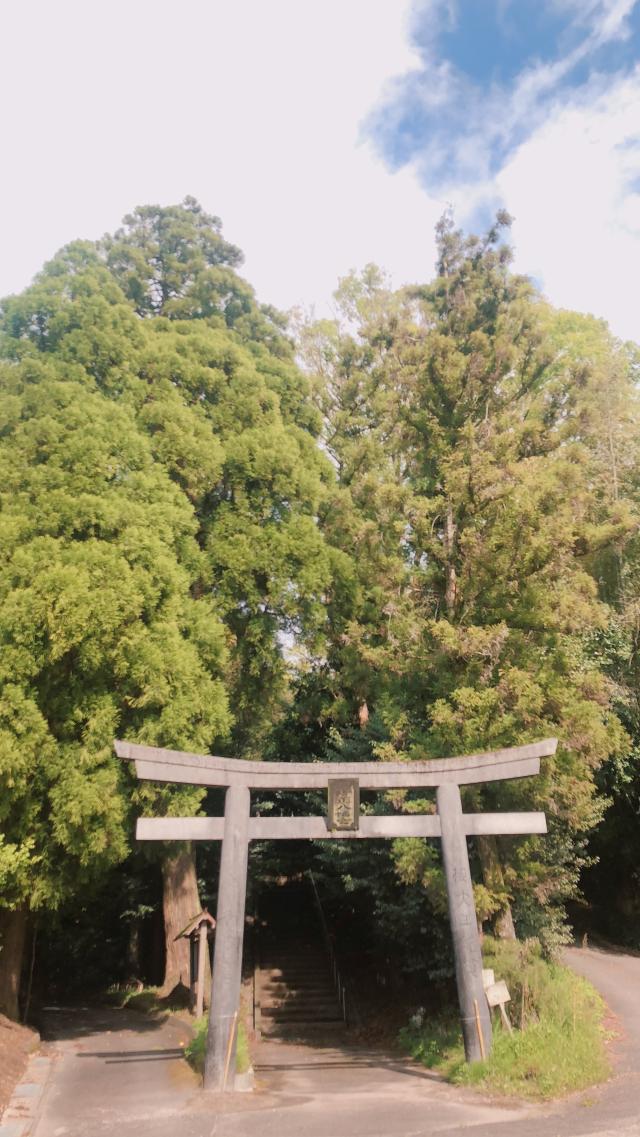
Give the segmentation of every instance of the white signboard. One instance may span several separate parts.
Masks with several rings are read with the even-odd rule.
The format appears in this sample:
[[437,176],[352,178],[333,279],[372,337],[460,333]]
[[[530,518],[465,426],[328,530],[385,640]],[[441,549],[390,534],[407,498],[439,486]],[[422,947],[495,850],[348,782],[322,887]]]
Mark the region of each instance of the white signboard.
[[509,1001],[511,997],[505,982],[503,980],[492,984],[486,988],[486,995],[489,1006],[493,1007],[502,1005]]

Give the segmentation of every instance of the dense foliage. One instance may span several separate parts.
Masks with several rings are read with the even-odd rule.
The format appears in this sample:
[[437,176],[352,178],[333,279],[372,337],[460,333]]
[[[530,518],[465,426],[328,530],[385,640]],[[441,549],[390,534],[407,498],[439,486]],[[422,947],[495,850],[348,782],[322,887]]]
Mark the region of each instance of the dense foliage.
[[[565,907],[594,851],[602,853],[601,876],[618,854],[636,871],[639,725],[637,694],[638,460],[637,353],[594,318],[552,310],[527,279],[511,273],[502,214],[485,238],[464,237],[445,216],[438,230],[439,261],[433,282],[393,292],[375,267],[340,283],[337,320],[299,326],[295,346],[279,313],[261,304],[238,272],[242,254],[222,237],[221,224],[190,198],[180,207],[139,207],[115,235],[63,248],[22,295],[4,301],[1,313],[0,580],[0,916],[75,909],[116,870],[142,913],[146,862],[128,860],[134,811],[197,811],[202,793],[138,787],[112,755],[113,736],[252,757],[409,761],[510,745],[554,734],[561,746],[538,780],[467,789],[467,808],[545,808],[549,837],[475,842],[477,915],[503,936],[538,934],[550,948],[562,938]],[[394,953],[399,971],[448,971],[444,891],[437,847],[424,841],[399,841],[370,850],[343,845],[310,851],[336,913],[345,889],[381,959]],[[430,799],[398,793],[364,803],[367,810],[433,809]],[[260,851],[256,871],[269,875],[280,852]],[[426,926],[430,939],[429,965],[420,946]]]
[[[138,790],[111,754],[114,736],[206,751],[222,746],[253,754],[276,712],[286,681],[282,636],[313,639],[322,620],[320,598],[330,573],[329,555],[315,520],[330,468],[315,442],[318,418],[287,341],[232,268],[240,255],[217,236],[218,223],[189,201],[183,208],[140,211],[111,242],[71,245],[46,266],[31,288],[3,306],[2,581],[0,628],[3,649],[2,742],[2,894],[5,904],[35,910],[62,904],[128,851],[132,797],[137,807],[194,811],[203,797],[199,791]],[[196,315],[187,302],[197,287],[200,307]],[[227,300],[235,289],[243,304]]]
[[[335,461],[338,486],[322,515],[329,541],[352,555],[348,586],[330,604],[331,637],[326,666],[314,689],[324,717],[342,729],[338,751],[350,746],[342,728],[359,720],[359,749],[367,739],[371,757],[408,760],[475,751],[557,734],[561,745],[540,779],[468,789],[469,808],[545,808],[549,819],[549,837],[522,841],[477,840],[479,871],[476,897],[479,919],[493,918],[500,934],[527,933],[540,933],[551,946],[561,937],[565,901],[575,893],[588,835],[597,826],[608,802],[596,788],[595,773],[605,763],[618,765],[631,748],[616,707],[618,691],[593,648],[612,623],[612,563],[632,546],[637,528],[637,410],[633,350],[614,341],[602,322],[551,310],[526,279],[512,275],[500,230],[509,220],[502,216],[484,240],[463,237],[446,217],[440,226],[438,275],[432,284],[391,293],[375,269],[343,282],[339,295],[343,319],[306,328],[304,356],[319,375],[326,444]],[[400,880],[423,887],[435,913],[443,911],[444,891],[437,853],[427,842],[398,841],[392,853]],[[401,806],[396,794],[388,807]]]

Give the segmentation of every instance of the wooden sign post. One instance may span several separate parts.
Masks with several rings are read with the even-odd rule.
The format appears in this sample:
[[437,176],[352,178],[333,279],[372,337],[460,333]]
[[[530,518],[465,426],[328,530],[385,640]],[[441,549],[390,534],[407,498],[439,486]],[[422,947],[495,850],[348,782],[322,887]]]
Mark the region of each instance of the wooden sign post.
[[[530,776],[539,773],[540,757],[555,754],[557,739],[549,739],[523,746],[468,756],[412,763],[265,763],[179,752],[116,740],[117,756],[134,761],[139,779],[205,786],[227,786],[224,817],[176,818],[139,818],[136,833],[138,840],[222,840],[212,992],[204,1081],[206,1090],[222,1091],[233,1088],[233,1078],[226,1075],[235,1069],[236,1031],[239,1009],[249,841],[253,840],[308,839],[357,839],[417,836],[441,839],[466,1059],[471,1062],[490,1054],[492,1037],[490,1012],[483,988],[482,964],[466,838],[478,835],[546,833],[544,813],[463,814],[459,785]],[[329,816],[251,818],[250,789],[329,790],[331,804]],[[436,787],[437,814],[375,816],[359,815],[359,789],[421,788]]]
[[217,922],[213,919],[205,908],[179,933],[176,939],[187,938],[190,944],[190,981],[191,1009],[195,1011],[198,1018],[202,1015],[204,1008],[205,986],[205,979],[208,960],[208,938],[215,928]]

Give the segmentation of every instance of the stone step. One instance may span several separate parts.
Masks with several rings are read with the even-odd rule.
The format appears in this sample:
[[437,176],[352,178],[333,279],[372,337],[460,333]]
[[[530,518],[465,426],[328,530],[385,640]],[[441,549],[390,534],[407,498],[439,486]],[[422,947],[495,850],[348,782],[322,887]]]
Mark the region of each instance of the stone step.
[[284,975],[262,974],[258,984],[264,988],[290,990],[298,989],[303,990],[335,990],[332,977],[326,973],[307,976],[300,975],[288,977]]
[[317,1015],[309,1012],[292,1015],[287,1015],[268,1012],[261,1016],[261,1023],[271,1029],[276,1029],[279,1025],[294,1024],[302,1023],[320,1026],[329,1024],[338,1025],[344,1025],[342,1016],[334,1012],[327,1012],[321,1015]]
[[297,1039],[311,1040],[320,1045],[329,1042],[339,1043],[344,1037],[346,1028],[342,1021],[333,1023],[317,1023],[313,1021],[295,1023],[279,1023],[271,1026],[266,1022],[261,1028],[262,1037],[283,1041],[293,1041]]
[[320,987],[307,987],[303,986],[291,987],[283,985],[278,987],[268,986],[258,987],[258,992],[263,1001],[267,1000],[280,1001],[285,999],[292,1000],[308,1000],[312,1002],[316,1001],[329,1000],[338,1001],[338,995],[333,985],[324,985]]
[[330,976],[330,972],[329,968],[279,968],[259,968],[262,975],[269,979],[283,979],[290,982],[294,979],[316,979],[320,976]]
[[270,1010],[261,1010],[261,1024],[268,1023],[272,1024],[289,1023],[307,1023],[309,1022],[317,1024],[332,1023],[343,1023],[342,1017],[337,1014],[335,1008],[331,1008],[321,1013],[315,1013],[311,1014],[308,1009],[297,1012],[292,1011],[288,1012],[283,1011],[281,1012]]
[[327,976],[315,976],[307,978],[300,976],[292,977],[289,981],[286,977],[274,976],[257,982],[261,989],[274,990],[302,990],[306,991],[315,990],[319,991],[335,989],[332,981]]
[[286,939],[271,942],[261,939],[260,944],[261,953],[265,958],[280,959],[297,959],[303,954],[308,957],[320,960],[327,960],[327,952],[321,943],[293,945]]
[[285,1014],[307,1014],[311,1015],[318,1014],[329,1014],[335,1016],[340,1014],[338,1004],[334,999],[328,999],[323,1003],[309,1003],[307,999],[300,999],[300,1003],[260,1003],[260,1014],[280,1015]]
[[260,1025],[266,1024],[272,1029],[276,1029],[278,1025],[304,1022],[322,1024],[343,1022],[343,1017],[333,1008],[329,1008],[321,1012],[317,1012],[308,1008],[301,1008],[299,1012],[279,1012],[268,1009],[261,1010]]
[[300,985],[308,986],[319,985],[330,985],[332,981],[329,970],[306,972],[292,972],[275,969],[268,971],[261,970],[260,978],[263,983],[276,983],[283,984],[287,986]]
[[266,976],[283,976],[287,978],[302,977],[308,977],[312,978],[322,976],[327,977],[331,975],[330,967],[326,964],[301,964],[291,965],[274,963],[270,965],[262,965],[259,969],[262,974]]
[[289,985],[285,979],[268,979],[258,984],[259,990],[271,991],[275,994],[279,991],[334,991],[335,988],[332,981],[322,976],[317,979],[307,981],[303,979],[292,980]]
[[266,981],[291,982],[300,977],[304,981],[332,981],[332,974],[328,967],[307,969],[293,969],[275,967],[267,969],[261,967],[259,971],[262,978]]
[[298,955],[290,960],[286,960],[280,955],[269,956],[264,954],[260,961],[260,968],[264,971],[273,971],[276,969],[280,971],[296,971],[300,970],[305,971],[329,971],[329,961],[322,957],[317,960],[313,957],[302,955]]
[[337,992],[332,983],[310,985],[266,984],[259,985],[258,989],[264,997],[279,998],[300,998],[304,997],[315,998],[332,998],[337,999]]
[[285,984],[260,985],[258,989],[263,998],[280,999],[286,998],[333,999],[337,999],[337,994],[333,986],[329,984],[314,986],[303,986],[291,987]]
[[332,978],[330,962],[322,938],[322,932],[309,889],[305,886],[298,889],[289,888],[277,897],[272,896],[263,913],[259,939],[260,964],[257,982],[260,1005],[261,1031],[267,1038],[290,1039],[311,1037],[321,1045],[325,1038],[339,1040],[345,1030],[340,1007]]

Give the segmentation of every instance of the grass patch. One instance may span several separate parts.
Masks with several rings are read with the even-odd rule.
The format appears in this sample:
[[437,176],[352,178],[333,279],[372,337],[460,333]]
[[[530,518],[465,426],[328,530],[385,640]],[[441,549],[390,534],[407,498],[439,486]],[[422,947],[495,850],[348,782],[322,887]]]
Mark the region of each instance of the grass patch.
[[122,987],[118,985],[110,988],[103,994],[102,999],[106,1005],[119,1009],[127,1009],[139,1011],[145,1014],[155,1014],[166,1013],[169,1009],[166,1000],[159,997],[157,988],[153,987]]
[[460,1029],[453,1015],[434,1023],[417,1012],[399,1035],[400,1045],[426,1066],[440,1070],[449,1080],[495,1092],[537,1100],[545,1100],[587,1087],[606,1078],[610,1069],[605,1050],[604,1003],[591,985],[561,965],[544,961],[538,941],[516,942],[494,941],[487,938],[483,946],[485,966],[493,968],[497,979],[505,979],[512,998],[507,1007],[514,1030],[511,1036],[495,1018],[492,1054],[486,1061],[465,1065]]
[[188,989],[182,985],[178,985],[169,995],[161,996],[157,987],[131,988],[127,989],[113,988],[107,994],[107,1001],[121,1009],[135,1010],[147,1014],[165,1014],[169,1012],[183,1012],[188,1010],[190,1003],[190,997]]
[[148,1014],[153,1014],[166,1013],[168,1008],[166,1001],[159,998],[156,988],[145,988],[139,991],[133,991],[125,993],[120,1002],[120,1007],[138,1011]]
[[[193,1068],[201,1075],[203,1074],[208,1022],[208,1015],[205,1014],[194,1023],[195,1034],[193,1039],[185,1049],[185,1056]],[[246,1028],[243,1022],[239,1020],[236,1054],[236,1073],[244,1073],[250,1068],[250,1060]]]

